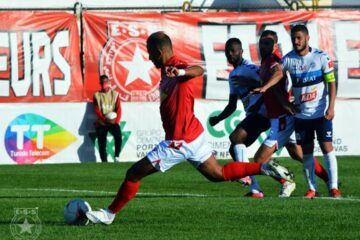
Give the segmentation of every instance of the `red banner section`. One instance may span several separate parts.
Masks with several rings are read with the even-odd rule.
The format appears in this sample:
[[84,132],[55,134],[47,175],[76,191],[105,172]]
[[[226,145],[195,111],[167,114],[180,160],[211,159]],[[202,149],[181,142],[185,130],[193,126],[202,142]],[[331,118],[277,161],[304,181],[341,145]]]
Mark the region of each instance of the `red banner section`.
[[159,73],[152,65],[148,58],[146,50],[146,39],[152,32],[162,30],[172,38],[175,54],[193,64],[199,64],[205,67],[206,72],[203,78],[196,79],[197,83],[194,91],[196,97],[210,99],[226,99],[228,94],[226,79],[231,68],[227,63],[224,52],[224,44],[229,37],[237,37],[242,40],[244,51],[244,57],[258,64],[260,59],[257,47],[259,36],[263,30],[268,29],[276,31],[278,35],[280,47],[283,55],[292,50],[292,46],[289,32],[292,25],[302,23],[307,24],[310,34],[310,45],[327,51],[336,64],[339,88],[338,97],[358,97],[359,81],[360,63],[360,11],[326,11],[321,12],[219,13],[170,13],[166,14],[152,13],[121,13],[87,12],[83,14],[84,28],[85,74],[85,94],[87,99],[91,99],[93,92],[99,88],[98,79],[100,74],[107,74],[113,80],[121,94],[124,101],[153,101],[158,99],[157,89],[159,82]]
[[[198,42],[192,43],[199,38],[193,35],[181,35],[176,36],[175,33],[180,33],[180,29],[185,29],[193,27],[189,23],[180,21],[175,21],[175,26],[171,26],[166,20],[166,16],[158,13],[145,14],[111,13],[84,13],[84,41],[85,63],[85,89],[87,98],[90,100],[94,91],[99,88],[99,75],[106,74],[115,84],[121,95],[122,101],[155,101],[159,100],[159,94],[158,89],[160,77],[160,73],[149,59],[146,49],[146,39],[153,32],[166,29],[170,31],[169,27],[173,27],[175,32],[171,34],[174,44],[175,52],[179,55],[192,63],[201,64],[199,46]],[[202,92],[203,80],[201,76],[197,81],[195,93],[197,97],[202,97]],[[186,41],[180,44],[182,38]],[[190,32],[196,32],[196,26],[194,30]]]
[[0,102],[76,102],[84,100],[83,91],[83,85],[80,62],[79,39],[79,32],[76,17],[72,14],[61,12],[6,11],[1,13],[0,30]]
[[283,54],[293,50],[289,32],[292,25],[305,22],[310,32],[310,46],[325,50],[334,61],[338,83],[338,97],[359,98],[360,78],[360,11],[283,12],[257,13],[161,13],[84,12],[83,17],[84,74],[85,78],[83,83],[80,61],[78,20],[73,14],[62,12],[7,11],[2,13],[0,26],[0,102],[68,102],[91,101],[94,92],[99,89],[99,75],[106,74],[112,79],[123,101],[157,101],[159,97],[158,89],[160,73],[149,60],[146,48],[146,39],[151,33],[161,30],[166,32],[173,41],[174,53],[191,64],[202,65],[206,71],[203,77],[195,78],[194,93],[197,98],[214,99],[226,99],[228,94],[227,77],[231,69],[226,60],[224,52],[224,43],[231,37],[239,37],[243,43],[244,57],[256,63],[260,61],[257,45],[259,37],[263,30],[268,29],[276,31],[278,35],[280,48]]

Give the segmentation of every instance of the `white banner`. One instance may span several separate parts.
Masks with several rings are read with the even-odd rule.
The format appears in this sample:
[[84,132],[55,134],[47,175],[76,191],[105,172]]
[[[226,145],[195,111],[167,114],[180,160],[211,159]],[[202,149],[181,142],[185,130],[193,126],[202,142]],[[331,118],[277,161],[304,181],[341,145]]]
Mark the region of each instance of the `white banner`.
[[[92,104],[88,103],[29,103],[27,104],[0,104],[0,109],[4,113],[0,119],[0,164],[63,163],[95,162],[100,160],[96,143],[96,137],[94,125],[95,117]],[[121,161],[136,161],[142,158],[157,144],[165,138],[160,118],[159,103],[148,103],[123,103],[123,118],[120,123],[123,137],[123,147],[120,157]],[[337,100],[336,105],[336,116],[334,122],[334,147],[337,155],[360,155],[360,150],[357,137],[360,132],[360,100]],[[235,127],[244,117],[244,112],[240,108],[231,116],[214,127],[208,126],[208,119],[212,114],[216,114],[224,108],[227,103],[226,101],[217,101],[197,100],[195,106],[196,115],[203,124],[210,144],[216,152],[219,159],[230,159],[228,151],[230,144],[228,137]],[[249,157],[253,157],[256,151],[267,134],[263,133],[259,138],[249,149],[248,153]],[[109,134],[108,141],[108,160],[113,162],[113,138]],[[289,156],[285,149],[277,152],[274,156]],[[317,144],[315,148],[315,155],[322,155]]]

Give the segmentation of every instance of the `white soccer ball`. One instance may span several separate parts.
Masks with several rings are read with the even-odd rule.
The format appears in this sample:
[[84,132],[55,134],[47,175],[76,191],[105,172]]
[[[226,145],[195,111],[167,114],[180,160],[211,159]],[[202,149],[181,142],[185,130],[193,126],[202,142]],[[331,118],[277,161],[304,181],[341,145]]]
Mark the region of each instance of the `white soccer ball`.
[[112,120],[116,118],[117,117],[117,113],[115,112],[110,112],[106,114],[105,113],[105,117],[110,120]]
[[89,223],[89,219],[86,216],[86,212],[91,210],[90,204],[81,199],[74,199],[69,202],[68,202],[64,208],[64,218],[66,222],[67,223],[73,225],[86,225]]

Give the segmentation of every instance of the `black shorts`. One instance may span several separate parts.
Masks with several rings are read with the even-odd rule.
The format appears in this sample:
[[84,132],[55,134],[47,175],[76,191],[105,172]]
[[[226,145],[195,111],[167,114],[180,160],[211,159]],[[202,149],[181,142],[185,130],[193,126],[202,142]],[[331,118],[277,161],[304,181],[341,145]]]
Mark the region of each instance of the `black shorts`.
[[236,129],[240,128],[244,129],[247,133],[247,137],[244,143],[246,147],[247,147],[253,144],[258,137],[259,137],[261,133],[269,129],[271,125],[269,119],[257,113],[251,113],[237,125]]
[[304,145],[313,143],[313,141],[315,137],[315,131],[317,138],[318,142],[332,142],[333,135],[333,131],[332,120],[328,120],[324,117],[320,117],[322,118],[312,119],[303,119],[295,118],[295,126],[296,138],[297,144]]

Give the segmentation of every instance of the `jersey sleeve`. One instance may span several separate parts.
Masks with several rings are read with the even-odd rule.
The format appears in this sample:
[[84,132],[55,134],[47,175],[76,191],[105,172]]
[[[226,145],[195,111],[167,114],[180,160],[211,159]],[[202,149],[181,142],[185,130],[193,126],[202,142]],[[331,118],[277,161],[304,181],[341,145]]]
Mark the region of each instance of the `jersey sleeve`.
[[285,73],[288,69],[288,60],[286,59],[288,59],[285,55],[280,61],[281,68],[282,68]]
[[324,75],[324,78],[325,82],[335,82],[334,67],[334,66],[333,62],[326,53],[322,53],[322,54],[320,57],[322,71]]

